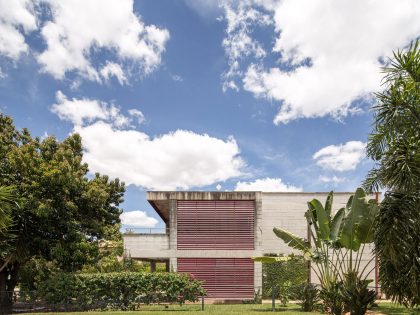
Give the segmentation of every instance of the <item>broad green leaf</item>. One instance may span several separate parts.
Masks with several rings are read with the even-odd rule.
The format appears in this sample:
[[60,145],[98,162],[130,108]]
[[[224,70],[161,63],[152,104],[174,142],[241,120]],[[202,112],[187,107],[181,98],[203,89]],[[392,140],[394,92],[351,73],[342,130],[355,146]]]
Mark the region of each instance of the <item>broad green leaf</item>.
[[315,209],[317,217],[318,223],[319,232],[319,237],[323,240],[329,240],[330,238],[330,219],[321,203],[316,199],[312,199],[314,200],[310,201],[311,206]]
[[330,221],[331,219],[332,208],[333,200],[333,191],[330,191],[330,192],[327,197],[325,204],[325,211],[327,214],[329,218]]
[[339,235],[341,226],[342,226],[343,219],[345,215],[345,210],[346,209],[342,208],[338,210],[333,219],[331,225],[330,238],[332,241],[336,241]]
[[306,252],[310,250],[310,245],[308,241],[304,238],[297,236],[290,232],[279,228],[274,228],[273,230],[277,237],[278,237],[284,241],[288,246],[292,248],[297,249],[303,252]]
[[364,213],[366,213],[368,207],[364,190],[359,187],[356,191],[354,196],[350,197],[348,202],[346,206],[346,215],[344,219],[343,227],[341,231],[340,239],[339,240],[342,246],[355,251],[359,250],[361,244],[357,237],[356,231],[359,223],[363,218]]

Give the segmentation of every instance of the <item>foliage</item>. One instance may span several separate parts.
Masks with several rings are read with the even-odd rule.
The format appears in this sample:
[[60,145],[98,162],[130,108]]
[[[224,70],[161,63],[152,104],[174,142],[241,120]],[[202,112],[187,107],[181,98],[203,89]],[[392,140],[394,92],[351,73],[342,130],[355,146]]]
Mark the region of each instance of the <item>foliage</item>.
[[343,301],[345,305],[350,311],[350,315],[364,315],[368,309],[372,307],[376,298],[376,294],[375,290],[368,289],[368,285],[370,281],[365,280],[361,280],[356,277],[351,280],[351,284],[343,287],[342,292]]
[[376,230],[375,243],[376,251],[378,256],[379,272],[379,279],[381,283],[381,289],[390,297],[402,304],[413,307],[416,305],[420,307],[420,200],[420,195],[410,194],[388,193],[382,203],[378,222]]
[[242,303],[245,304],[262,304],[262,299],[261,290],[259,289],[254,292],[254,296],[253,299],[249,300],[243,300]]
[[368,174],[364,184],[368,190],[387,190],[379,214],[378,226],[375,235],[375,246],[378,257],[380,279],[384,292],[393,299],[408,306],[420,305],[420,251],[419,247],[420,223],[419,213],[420,183],[420,59],[419,39],[407,49],[394,52],[393,57],[388,65],[382,69],[384,74],[384,90],[376,94],[377,104],[373,107],[374,113],[373,129],[369,137],[367,148],[367,155],[375,161],[375,166]]
[[[291,256],[288,260],[284,261],[279,261],[272,263],[263,263],[262,268],[262,275],[263,289],[262,294],[263,298],[267,299],[272,297],[272,288],[276,286],[276,288],[285,286],[286,282],[290,282],[291,286],[294,287],[303,283],[307,282],[308,270],[308,263],[304,260],[302,256]],[[276,257],[271,254],[271,257],[266,258],[283,258],[282,256]]]
[[299,305],[301,305],[302,311],[307,312],[312,312],[315,308],[317,304],[320,300],[319,295],[319,291],[317,287],[313,284],[309,283],[304,283],[299,286],[294,295],[293,298],[299,301]]
[[290,232],[280,228],[273,228],[274,233],[292,248],[300,250],[305,258],[312,261],[311,267],[318,278],[323,287],[327,287],[338,281],[343,281],[343,274],[350,272],[356,272],[360,278],[366,278],[370,271],[365,269],[359,270],[361,265],[361,261],[365,245],[372,242],[376,215],[378,210],[377,201],[374,199],[368,199],[363,189],[358,188],[353,196],[350,197],[345,207],[338,210],[334,215],[332,214],[333,192],[328,195],[324,206],[316,199],[311,200],[308,204],[308,209],[305,214],[309,226],[311,242]]
[[13,187],[9,186],[0,186],[0,235],[5,235],[9,230],[12,224],[12,218],[11,216],[12,208],[15,204],[15,202],[13,194]]
[[76,309],[86,309],[97,308],[119,310],[134,310],[138,308],[140,304],[147,304],[162,303],[166,302],[183,304],[187,301],[193,302],[197,301],[199,297],[205,293],[199,281],[192,278],[188,275],[175,273],[145,273],[123,272],[121,273],[92,274],[80,273],[60,273],[55,276],[50,278],[42,283],[39,288],[37,298],[43,300],[47,303],[53,305],[65,305],[69,308]]
[[341,315],[344,310],[344,303],[342,295],[342,282],[335,282],[326,287],[322,288],[320,292],[320,298],[322,299],[325,312],[329,314],[337,315]]
[[[99,244],[107,234],[107,228],[119,223],[120,210],[118,205],[123,201],[124,183],[96,174],[88,178],[88,166],[83,162],[81,138],[76,133],[61,142],[51,136],[43,140],[32,138],[26,129],[19,131],[15,129],[11,118],[0,114],[0,186],[13,186],[19,199],[19,205],[11,213],[13,227],[11,235],[0,235],[0,292],[12,291],[16,285],[19,269],[34,256],[42,257],[49,261],[53,261],[63,270],[77,270],[87,263],[96,261],[99,253]],[[11,306],[10,294],[0,293],[0,309],[7,311]]]

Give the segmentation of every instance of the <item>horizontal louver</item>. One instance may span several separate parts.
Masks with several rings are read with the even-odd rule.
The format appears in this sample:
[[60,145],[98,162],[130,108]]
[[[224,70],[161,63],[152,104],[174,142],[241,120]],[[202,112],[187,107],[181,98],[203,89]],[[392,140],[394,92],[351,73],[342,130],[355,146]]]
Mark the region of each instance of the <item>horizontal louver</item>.
[[251,299],[254,295],[254,262],[249,258],[178,258],[177,263],[177,271],[179,272],[192,274],[195,278],[204,281],[203,285],[207,292],[207,296],[211,298],[238,299]]
[[177,201],[177,249],[254,249],[254,201]]

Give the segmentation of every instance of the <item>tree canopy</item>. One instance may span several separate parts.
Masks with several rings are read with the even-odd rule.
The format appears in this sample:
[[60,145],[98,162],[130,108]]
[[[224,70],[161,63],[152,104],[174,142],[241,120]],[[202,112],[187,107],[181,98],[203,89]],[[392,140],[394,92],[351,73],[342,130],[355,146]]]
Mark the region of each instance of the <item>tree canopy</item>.
[[[62,141],[50,136],[44,139],[32,138],[27,129],[20,131],[16,129],[11,118],[0,114],[0,186],[13,186],[15,197],[19,205],[10,212],[11,224],[6,234],[0,234],[0,292],[13,291],[17,281],[17,274],[20,267],[33,257],[41,257],[49,261],[54,261],[62,270],[71,271],[79,269],[88,262],[96,259],[99,248],[98,244],[109,232],[110,228],[119,223],[120,207],[125,189],[124,184],[117,179],[111,180],[105,175],[88,175],[88,165],[82,161],[83,153],[81,139],[78,134],[74,134]],[[10,298],[0,293],[0,309],[7,309]]]

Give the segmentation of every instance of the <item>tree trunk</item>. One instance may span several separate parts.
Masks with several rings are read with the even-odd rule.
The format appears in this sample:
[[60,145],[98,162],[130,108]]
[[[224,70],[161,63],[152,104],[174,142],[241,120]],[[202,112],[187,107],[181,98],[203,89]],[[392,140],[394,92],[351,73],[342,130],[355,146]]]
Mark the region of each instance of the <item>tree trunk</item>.
[[13,307],[13,294],[17,283],[18,267],[19,267],[17,263],[9,265],[0,272],[0,314],[11,314]]

